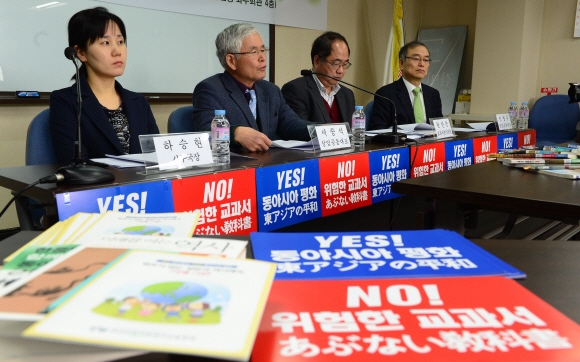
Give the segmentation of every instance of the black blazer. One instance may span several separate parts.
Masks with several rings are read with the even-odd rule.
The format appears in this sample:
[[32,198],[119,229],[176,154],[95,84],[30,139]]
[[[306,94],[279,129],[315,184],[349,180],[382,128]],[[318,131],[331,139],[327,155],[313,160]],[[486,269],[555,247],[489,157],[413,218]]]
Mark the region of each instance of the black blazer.
[[[81,125],[82,129],[81,136],[83,158],[86,159],[106,157],[105,154],[121,155],[123,151],[121,145],[113,128],[109,121],[108,117],[89,86],[85,76],[81,76],[82,111],[81,118]],[[76,138],[77,120],[77,88],[76,83],[70,87],[52,92],[50,98],[50,130],[58,161],[62,163],[71,162],[74,157],[74,143]],[[139,135],[152,134],[158,134],[159,130],[149,105],[142,95],[123,89],[119,83],[115,81],[115,88],[121,96],[125,113],[129,122],[130,142],[129,153],[140,153]]]
[[[404,83],[403,78],[382,87],[375,93],[388,98],[395,104],[398,124],[408,124],[415,123],[413,108],[408,91]],[[372,130],[388,128],[392,126],[394,112],[392,103],[382,98],[375,96],[368,129]],[[422,83],[422,90],[427,119],[431,118],[442,117],[442,106],[439,91]]]
[[[330,123],[331,119],[325,105],[325,101],[322,97],[314,79],[310,76],[305,76],[293,80],[285,84],[282,88],[282,93],[287,103],[296,113],[300,117],[316,123]],[[355,100],[354,93],[348,88],[341,86],[340,90],[336,93],[334,100],[337,104],[341,117],[341,122],[346,122],[350,124],[355,105]]]

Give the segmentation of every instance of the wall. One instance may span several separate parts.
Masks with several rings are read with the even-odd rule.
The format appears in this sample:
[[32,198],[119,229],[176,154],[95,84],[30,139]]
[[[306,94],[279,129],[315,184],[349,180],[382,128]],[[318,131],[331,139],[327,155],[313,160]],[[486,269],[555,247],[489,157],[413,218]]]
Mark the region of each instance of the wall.
[[542,87],[558,87],[561,94],[566,94],[570,83],[580,83],[580,38],[573,38],[574,24],[574,15],[576,11],[576,0],[555,1],[547,0],[544,5],[544,11],[542,25],[542,35],[538,82],[536,89],[538,90]]

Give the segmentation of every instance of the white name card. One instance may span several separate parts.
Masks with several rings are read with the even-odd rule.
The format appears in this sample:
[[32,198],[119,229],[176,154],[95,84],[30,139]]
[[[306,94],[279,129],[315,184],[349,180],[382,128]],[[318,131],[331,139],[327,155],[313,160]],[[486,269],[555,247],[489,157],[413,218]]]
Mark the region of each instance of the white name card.
[[159,166],[160,170],[180,169],[193,166],[198,166],[212,164],[213,160],[209,140],[209,133],[193,133],[189,134],[161,136],[153,138]]
[[496,114],[495,116],[498,127],[498,130],[509,130],[513,128],[513,127],[510,116],[507,112],[506,114]]
[[454,137],[456,135],[454,135],[452,127],[449,118],[436,118],[434,119],[430,119],[434,128],[435,134],[437,139],[444,138]]
[[345,124],[341,123],[342,124],[323,125],[319,126],[315,126],[315,129],[321,151],[351,147],[350,138]]

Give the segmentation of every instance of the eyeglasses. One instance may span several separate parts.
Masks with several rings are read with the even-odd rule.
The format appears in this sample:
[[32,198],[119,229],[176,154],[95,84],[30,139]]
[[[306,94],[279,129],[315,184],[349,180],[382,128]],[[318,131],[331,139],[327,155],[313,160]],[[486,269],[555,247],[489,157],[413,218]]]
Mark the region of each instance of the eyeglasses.
[[252,56],[253,57],[258,57],[263,54],[266,55],[271,50],[267,47],[263,47],[265,48],[256,49],[258,48],[253,48],[249,51],[245,52],[233,53],[228,53],[230,54],[239,55],[243,55],[243,54]]
[[420,61],[424,61],[423,62],[428,64],[433,60],[430,58],[423,58],[416,56],[412,56],[414,57],[405,57],[406,59],[410,59],[415,63],[419,63]]
[[342,68],[347,69],[351,66],[352,66],[352,63],[348,62],[348,61],[344,63],[340,64],[341,63],[333,63],[326,60],[323,60],[326,62],[330,64],[334,69],[339,69],[337,68],[344,67]]

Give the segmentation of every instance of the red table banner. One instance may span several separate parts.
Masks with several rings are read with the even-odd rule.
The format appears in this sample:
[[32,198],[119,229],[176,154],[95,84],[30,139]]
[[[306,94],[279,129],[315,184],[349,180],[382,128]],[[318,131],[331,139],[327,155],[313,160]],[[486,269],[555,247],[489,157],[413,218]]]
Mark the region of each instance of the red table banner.
[[536,144],[536,131],[531,129],[530,130],[522,131],[518,132],[518,144],[520,148],[524,146],[532,146]]
[[320,188],[322,195],[322,217],[335,214],[365,206],[370,205],[372,201],[370,190],[370,173],[368,153],[356,153],[342,156],[323,158],[319,160],[320,182]]
[[411,178],[413,178],[435,173],[445,171],[445,142],[438,142],[434,143],[411,147],[410,151],[411,173]]
[[497,136],[488,136],[486,137],[482,137],[474,138],[473,140],[474,160],[474,164],[476,164],[489,161],[487,155],[493,153],[497,153],[498,149]]
[[236,235],[246,235],[257,230],[256,196],[255,169],[245,169],[237,171],[224,172],[181,179],[172,181],[175,212],[188,212],[198,210],[202,213],[194,234],[203,235],[221,235],[225,234]]

